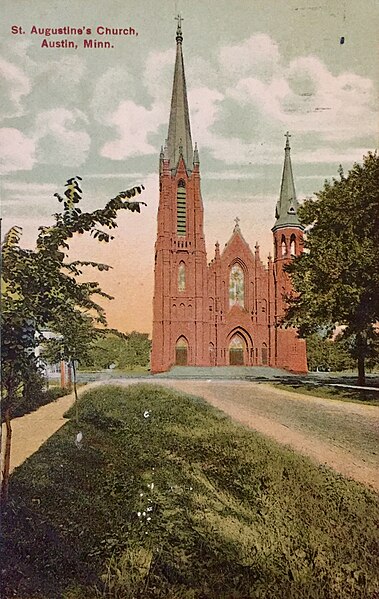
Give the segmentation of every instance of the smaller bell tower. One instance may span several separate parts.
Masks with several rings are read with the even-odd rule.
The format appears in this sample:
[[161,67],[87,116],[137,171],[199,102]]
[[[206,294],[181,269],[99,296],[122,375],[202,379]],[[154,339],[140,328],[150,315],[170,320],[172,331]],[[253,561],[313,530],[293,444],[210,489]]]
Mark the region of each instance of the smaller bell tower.
[[294,328],[280,329],[279,324],[285,312],[285,296],[293,290],[290,278],[284,267],[295,257],[301,254],[303,250],[304,232],[304,227],[300,222],[298,216],[298,205],[295,188],[291,160],[290,134],[287,130],[285,135],[286,141],[284,162],[279,200],[276,205],[275,217],[276,221],[272,229],[274,240],[274,260],[273,267],[275,299],[275,365],[295,371],[307,372],[306,347],[305,341],[299,338]]

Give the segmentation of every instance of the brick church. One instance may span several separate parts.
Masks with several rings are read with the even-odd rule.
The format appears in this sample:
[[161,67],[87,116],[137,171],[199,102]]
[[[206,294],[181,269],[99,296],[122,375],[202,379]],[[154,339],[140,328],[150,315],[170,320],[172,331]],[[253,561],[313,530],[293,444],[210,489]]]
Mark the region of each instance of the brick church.
[[298,372],[307,372],[306,348],[305,341],[298,338],[295,329],[278,327],[285,305],[283,296],[291,290],[291,283],[283,268],[292,258],[302,252],[303,228],[298,219],[296,197],[290,155],[289,134],[286,140],[283,172],[279,199],[276,205],[275,220],[273,228],[274,257],[269,256],[267,264],[261,260],[258,244],[252,251],[243,236],[237,218],[231,237],[222,251],[216,242],[213,260],[207,262],[203,224],[204,209],[201,195],[199,154],[196,144],[194,150],[192,143],[182,49],[183,36],[179,17],[176,38],[176,57],[168,135],[165,146],[161,149],[159,165],[159,179],[160,193],[155,251],[155,281],[153,305],[153,327],[151,369],[154,373],[166,371],[174,365],[203,366],[272,366]]

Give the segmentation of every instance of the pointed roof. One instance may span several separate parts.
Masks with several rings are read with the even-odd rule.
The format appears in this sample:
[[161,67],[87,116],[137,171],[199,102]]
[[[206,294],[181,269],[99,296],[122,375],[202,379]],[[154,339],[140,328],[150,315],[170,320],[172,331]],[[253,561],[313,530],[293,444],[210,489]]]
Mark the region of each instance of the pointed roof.
[[186,85],[182,49],[182,43],[183,39],[181,27],[182,18],[179,14],[177,18],[178,22],[176,37],[177,44],[173,86],[167,143],[171,169],[176,168],[179,162],[180,154],[182,154],[187,170],[192,170],[193,156],[193,151],[191,135]]
[[276,229],[289,226],[294,227],[303,228],[298,218],[297,213],[298,207],[292,169],[289,140],[290,135],[287,131],[285,135],[286,139],[284,164],[281,184],[280,197],[277,203],[275,216],[276,220],[275,224],[272,230],[275,231]]

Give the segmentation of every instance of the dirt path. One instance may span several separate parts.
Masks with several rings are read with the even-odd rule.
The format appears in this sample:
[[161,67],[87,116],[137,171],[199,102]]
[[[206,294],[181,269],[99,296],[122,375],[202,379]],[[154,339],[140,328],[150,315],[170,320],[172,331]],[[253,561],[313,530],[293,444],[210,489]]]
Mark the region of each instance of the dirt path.
[[[310,457],[318,463],[325,464],[342,474],[365,484],[379,492],[379,407],[369,406],[302,395],[274,388],[270,385],[239,381],[210,381],[165,379],[153,380],[120,379],[105,384],[127,385],[142,382],[168,386],[180,391],[204,397],[210,404],[223,411],[237,421],[261,433]],[[64,424],[63,414],[73,403],[72,394],[41,408],[35,412],[13,421],[12,462],[12,469],[18,466],[41,446],[43,442]],[[105,383],[97,382],[80,389],[81,392]]]
[[[31,413],[19,418],[15,418],[12,422],[11,472],[18,466],[22,464],[29,456],[36,452],[43,443],[68,421],[62,416],[74,402],[74,394],[72,394],[62,397],[53,402],[43,406]],[[91,388],[99,383],[95,383],[79,388],[78,395]],[[2,435],[2,454],[5,441],[5,427],[3,424]]]
[[[275,389],[270,386],[244,382],[232,383],[228,381],[206,383],[198,381],[166,381],[170,386],[176,389],[201,396],[214,406],[223,411],[237,421],[310,457],[319,463],[327,465],[343,475],[365,484],[379,492],[379,408],[351,403],[312,397]],[[312,412],[313,421],[317,422],[317,417],[321,415],[330,419],[333,414],[335,423],[346,427],[346,419],[351,428],[360,427],[364,421],[365,428],[359,432],[363,436],[369,434],[373,437],[374,452],[371,445],[367,448],[361,446],[356,437],[349,443],[342,444],[343,434],[327,439],[327,432],[314,425],[312,433],[304,421],[298,418],[296,412],[304,410]],[[274,395],[281,403],[281,410],[270,410]]]

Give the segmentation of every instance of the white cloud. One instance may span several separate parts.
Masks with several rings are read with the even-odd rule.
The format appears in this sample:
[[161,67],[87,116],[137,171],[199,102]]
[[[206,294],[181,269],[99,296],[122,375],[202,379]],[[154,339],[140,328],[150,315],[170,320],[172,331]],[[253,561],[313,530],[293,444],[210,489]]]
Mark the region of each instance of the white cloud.
[[[287,128],[296,135],[296,148],[303,147],[303,152],[299,154],[299,162],[342,162],[350,157],[354,160],[362,155],[362,137],[372,138],[377,128],[378,115],[373,82],[352,72],[333,74],[321,60],[314,56],[301,56],[287,63],[281,55],[277,44],[267,34],[256,34],[239,44],[224,46],[218,53],[219,67],[215,70],[209,60],[209,72],[219,72],[217,81],[212,77],[212,88],[205,77],[206,69],[202,69],[204,84],[190,90],[189,96],[194,137],[199,143],[200,150],[207,147],[215,159],[232,164],[240,162],[265,163],[276,163],[282,161],[282,146],[278,142]],[[354,147],[357,140],[360,144]],[[346,143],[350,146],[347,152]]]
[[0,58],[0,75],[3,80],[1,96],[1,118],[21,116],[23,112],[22,103],[23,97],[29,94],[31,90],[31,85],[30,80],[23,70],[14,64],[4,59]]
[[168,49],[170,50],[159,52],[150,52],[147,58],[143,75],[143,80],[145,83],[146,88],[154,100],[160,98],[163,103],[167,103],[170,99],[172,87],[173,73],[173,69],[175,61],[175,52],[173,48]]
[[3,188],[8,191],[24,193],[28,194],[49,193],[53,193],[56,191],[56,187],[54,184],[44,183],[45,184],[23,182],[13,181],[3,181]]
[[65,108],[56,108],[54,109],[40,112],[36,119],[34,129],[34,137],[36,141],[38,162],[46,164],[57,163],[66,166],[81,166],[86,160],[90,146],[90,137],[86,130],[88,123],[86,115],[82,112],[78,110],[69,110]]
[[257,33],[239,44],[226,46],[220,49],[219,54],[219,62],[222,68],[226,70],[229,78],[238,79],[246,77],[256,77],[264,81],[270,81],[278,69],[281,61],[278,45],[269,35],[261,33]]
[[143,173],[95,173],[91,174],[87,174],[85,175],[85,179],[113,179],[117,178],[124,179],[140,179],[145,176]]
[[130,156],[153,154],[157,153],[157,148],[149,143],[148,139],[148,135],[157,131],[160,124],[163,118],[164,108],[162,104],[156,104],[149,110],[129,100],[120,103],[117,109],[108,119],[108,124],[111,124],[116,130],[118,139],[105,143],[101,150],[100,154],[104,157],[114,160],[119,160],[124,159]]
[[97,80],[95,84],[94,91],[90,106],[93,116],[99,123],[107,123],[110,117],[117,108],[121,101],[131,96],[136,87],[136,82],[134,78],[125,68],[117,67],[111,67],[104,72]]
[[0,173],[5,174],[20,170],[31,170],[35,162],[35,145],[34,140],[29,138],[17,129],[13,128],[4,128],[0,130]]

